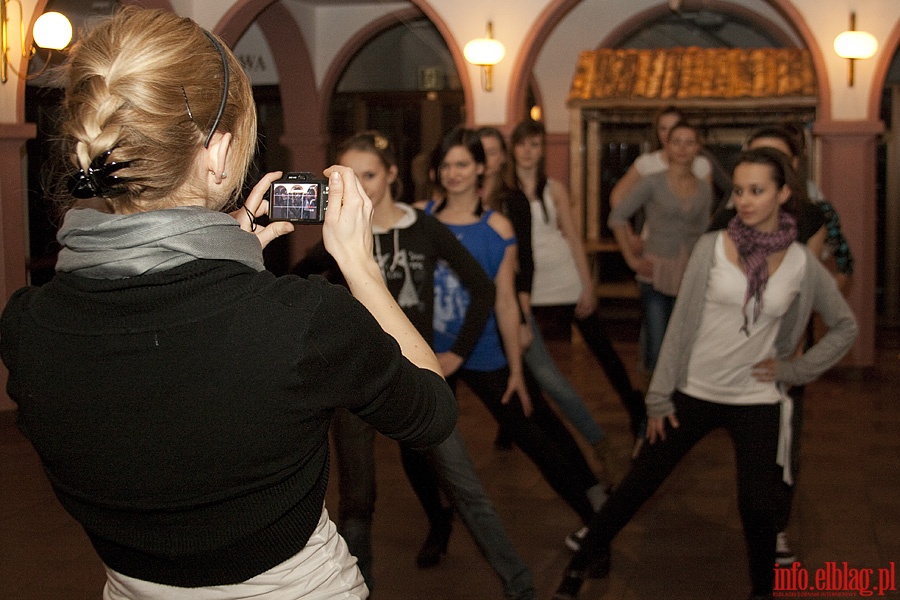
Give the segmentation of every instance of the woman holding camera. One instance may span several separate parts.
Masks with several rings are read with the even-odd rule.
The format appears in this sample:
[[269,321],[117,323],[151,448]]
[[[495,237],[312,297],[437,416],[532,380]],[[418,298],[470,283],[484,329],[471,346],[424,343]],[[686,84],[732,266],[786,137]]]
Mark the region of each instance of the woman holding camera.
[[390,295],[372,258],[371,205],[349,168],[329,168],[330,201],[323,230],[326,246],[339,264],[353,295],[320,279],[277,278],[263,268],[262,247],[294,227],[289,223],[255,224],[267,207],[262,195],[281,173],[264,175],[237,212],[221,212],[240,192],[256,144],[256,118],[250,85],[236,58],[218,39],[189,20],[166,12],[127,8],[95,28],[70,51],[67,61],[62,142],[72,189],[66,200],[56,277],[42,288],[23,288],[10,299],[0,323],[0,352],[9,372],[8,393],[19,404],[19,424],[36,449],[62,506],[82,525],[108,571],[104,599],[365,598],[369,595],[358,569],[324,509],[328,464],[327,432],[333,411],[340,406],[360,415],[381,432],[420,448],[437,444],[452,432],[456,406],[435,356]]

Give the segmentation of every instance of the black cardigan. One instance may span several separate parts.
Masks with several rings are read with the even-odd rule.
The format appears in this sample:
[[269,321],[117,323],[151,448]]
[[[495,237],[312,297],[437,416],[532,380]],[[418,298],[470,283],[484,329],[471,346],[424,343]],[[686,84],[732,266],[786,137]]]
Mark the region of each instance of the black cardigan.
[[19,404],[18,424],[37,450],[59,500],[86,531],[102,560],[117,572],[145,580],[187,588],[241,582],[278,564],[303,549],[322,511],[328,472],[328,427],[334,407],[346,407],[391,437],[422,448],[439,443],[453,430],[456,404],[447,384],[433,372],[417,368],[402,356],[398,345],[347,291],[320,278],[276,277],[230,261],[198,260],[162,273],[117,280],[94,280],[63,273],[41,288],[23,288],[9,300],[0,323],[0,353],[9,370],[8,393]]

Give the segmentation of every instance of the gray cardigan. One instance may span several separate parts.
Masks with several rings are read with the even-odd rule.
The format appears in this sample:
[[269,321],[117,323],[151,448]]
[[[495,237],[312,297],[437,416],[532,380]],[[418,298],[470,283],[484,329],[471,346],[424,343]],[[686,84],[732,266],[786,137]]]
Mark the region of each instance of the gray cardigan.
[[[857,325],[854,315],[838,289],[832,276],[806,247],[802,247],[807,256],[807,263],[800,285],[800,292],[783,317],[775,343],[777,355],[776,380],[788,385],[802,385],[815,379],[841,359],[853,343],[857,334]],[[674,412],[674,406],[671,400],[672,393],[686,384],[690,356],[702,318],[709,273],[713,263],[715,243],[718,235],[726,233],[717,231],[704,234],[694,247],[668,326],[646,398],[647,414],[652,417],[663,417]],[[806,330],[811,311],[819,314],[828,328],[827,333],[813,346],[800,356],[795,356],[795,351]]]
[[612,228],[622,225],[641,208],[645,208],[646,224],[650,233],[645,241],[647,251],[657,257],[674,258],[679,256],[684,247],[688,253],[699,237],[707,230],[712,204],[712,191],[710,185],[701,179],[697,183],[697,189],[688,210],[683,210],[680,198],[670,189],[667,177],[667,171],[644,176],[618,205],[609,213],[608,224]]

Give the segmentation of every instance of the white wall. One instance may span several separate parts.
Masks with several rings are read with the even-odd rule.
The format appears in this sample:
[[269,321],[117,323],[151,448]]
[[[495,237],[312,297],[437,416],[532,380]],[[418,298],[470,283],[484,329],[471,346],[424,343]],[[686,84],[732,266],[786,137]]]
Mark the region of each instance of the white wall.
[[[446,25],[459,49],[469,39],[483,36],[486,21],[493,20],[495,37],[507,46],[507,58],[494,69],[494,92],[480,90],[480,69],[470,65],[462,76],[470,78],[473,91],[474,119],[477,123],[505,123],[510,77],[524,40],[535,25],[536,18],[551,5],[551,0],[421,0],[422,5],[429,6]],[[850,10],[857,10],[857,27],[872,32],[882,43],[900,20],[900,3],[896,0],[867,0],[861,3],[854,0],[794,0],[793,5],[812,31],[824,57],[832,98],[832,117],[837,120],[861,120],[866,118],[871,82],[876,61],[884,49],[873,59],[856,62],[856,84],[852,89],[846,85],[847,61],[836,57],[831,47],[833,38],[847,27]],[[585,0],[570,11],[547,40],[535,63],[535,74],[543,98],[545,119],[551,132],[565,132],[568,128],[565,100],[578,51],[594,47],[622,20],[661,1],[650,0]],[[317,87],[321,84],[334,56],[361,27],[382,15],[411,6],[410,2],[333,4],[313,6],[299,0],[282,0],[297,19],[314,64]],[[226,0],[171,0],[178,13],[195,18],[203,27],[214,28],[232,4]],[[0,89],[0,122],[14,122],[18,81],[14,78]],[[739,0],[741,4],[777,22],[780,14],[767,0]],[[27,20],[35,5],[35,0],[21,0]],[[16,37],[16,27],[11,27],[12,36]]]

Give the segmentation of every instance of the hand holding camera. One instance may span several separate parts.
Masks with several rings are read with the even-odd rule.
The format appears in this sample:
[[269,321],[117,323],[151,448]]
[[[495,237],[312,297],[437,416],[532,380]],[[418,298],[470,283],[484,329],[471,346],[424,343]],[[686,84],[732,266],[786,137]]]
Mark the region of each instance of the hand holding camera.
[[294,225],[285,221],[265,223],[260,223],[259,218],[265,219],[268,211],[266,204],[267,196],[270,192],[272,182],[282,177],[282,172],[273,172],[265,174],[251,191],[242,206],[229,214],[240,224],[242,229],[256,235],[263,249],[273,240],[294,230]]
[[323,230],[323,241],[327,250],[335,259],[348,282],[353,272],[365,272],[367,276],[375,276],[379,283],[383,283],[380,271],[374,259],[372,226],[373,210],[371,201],[363,190],[351,168],[335,165],[324,171],[329,177],[331,200],[330,207],[326,212]]

